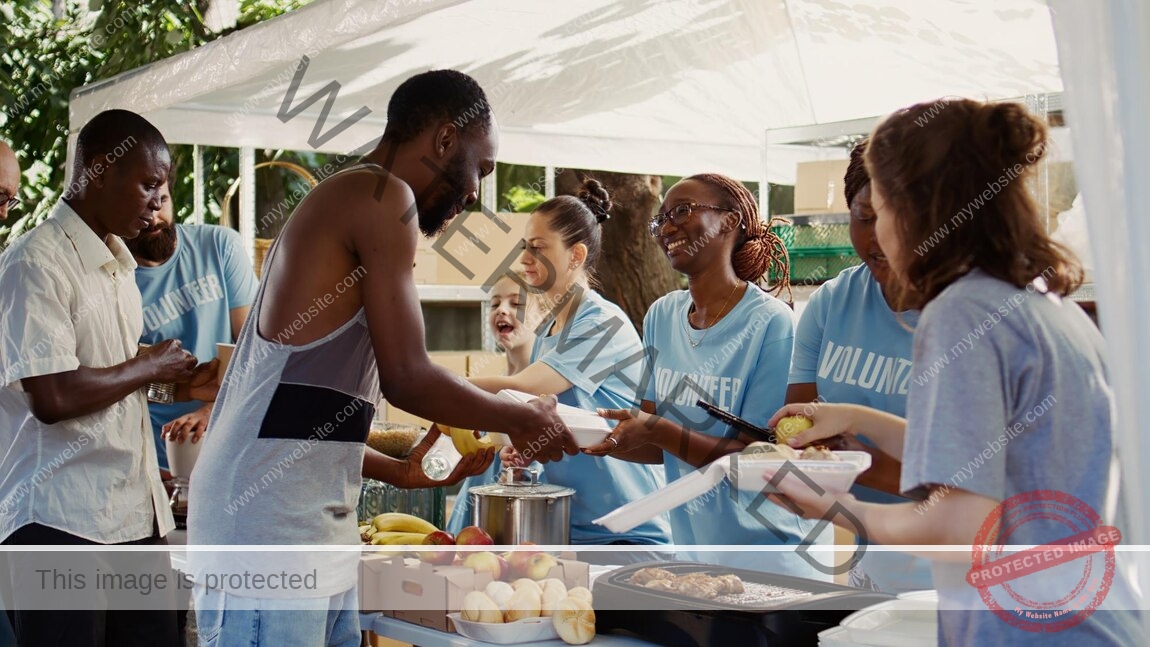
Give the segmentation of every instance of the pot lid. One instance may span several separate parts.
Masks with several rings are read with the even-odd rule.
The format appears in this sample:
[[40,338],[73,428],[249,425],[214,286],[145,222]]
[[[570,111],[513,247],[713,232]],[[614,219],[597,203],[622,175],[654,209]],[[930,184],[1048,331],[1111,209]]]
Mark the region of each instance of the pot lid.
[[497,496],[519,498],[556,498],[572,496],[576,492],[573,488],[538,482],[539,471],[533,469],[514,467],[506,467],[500,475],[500,482],[488,485],[471,487],[469,492],[485,496]]

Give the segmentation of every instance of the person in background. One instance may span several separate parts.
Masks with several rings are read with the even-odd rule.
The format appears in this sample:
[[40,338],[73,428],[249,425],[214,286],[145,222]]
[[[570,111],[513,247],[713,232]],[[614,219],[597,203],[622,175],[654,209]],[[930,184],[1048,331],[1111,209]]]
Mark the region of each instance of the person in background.
[[[216,357],[216,343],[231,343],[236,340],[256,294],[258,283],[238,233],[228,228],[210,225],[174,224],[170,185],[166,182],[159,188],[161,205],[152,224],[136,237],[124,241],[138,265],[135,275],[142,299],[144,330],[139,342],[153,344],[164,339],[177,339],[202,362]],[[170,404],[148,403],[161,474],[169,480],[165,436],[177,442],[198,442],[206,429],[213,402],[190,401]]]
[[[845,197],[850,211],[849,233],[854,250],[864,263],[844,270],[813,293],[798,323],[786,403],[848,403],[862,405],[905,417],[912,351],[913,326],[918,322],[918,310],[895,311],[891,268],[875,237],[875,214],[871,201],[871,187],[864,163],[865,139],[853,147],[844,180]],[[868,550],[851,571],[850,585],[893,593],[932,588],[928,561],[900,553]],[[860,500],[881,503],[907,501],[898,494],[899,460],[884,453],[860,435],[860,443],[836,448],[865,450],[872,454],[872,467],[863,474],[851,492]]]
[[[541,320],[538,304],[508,274],[499,278],[491,288],[488,323],[496,340],[496,344],[504,353],[506,360],[506,375],[515,375],[530,365],[530,355],[535,339],[534,328]],[[466,478],[456,498],[446,530],[455,535],[471,523],[471,503],[468,494],[471,487],[495,482],[502,467],[501,461],[495,461],[488,473]]]
[[[216,362],[199,365],[177,340],[165,340],[138,354],[142,326],[140,294],[133,277],[136,264],[120,238],[132,238],[151,225],[160,206],[159,188],[169,175],[170,155],[162,134],[143,117],[123,109],[98,113],[78,134],[72,182],[48,219],[14,242],[0,259],[0,364],[3,374],[0,404],[0,537],[5,545],[158,545],[175,526],[160,479],[143,388],[150,382],[177,383],[176,399],[214,398]],[[27,610],[16,604],[14,613],[17,642],[23,647],[46,645],[179,645],[174,607],[161,611],[99,611],[92,607]],[[40,590],[43,561],[28,557],[11,561],[12,589],[17,594]],[[166,553],[146,552],[135,555],[142,573],[159,573],[170,567]]]
[[[625,460],[664,464],[668,480],[675,480],[757,440],[709,417],[696,403],[699,398],[749,421],[765,421],[783,402],[794,334],[793,314],[787,304],[756,285],[772,269],[782,277],[778,290],[787,288],[788,263],[783,245],[760,218],[755,198],[741,183],[717,174],[699,174],[680,181],[669,190],[649,227],[674,269],[688,276],[688,289],[672,292],[653,303],[644,320],[644,343],[648,350],[643,400],[639,411],[611,409],[601,414],[619,422],[609,439],[586,452]],[[816,524],[787,511],[764,507],[766,524],[751,513],[755,496],[735,490],[726,479],[703,497],[670,513],[675,545],[770,545],[829,544],[833,537],[829,531],[809,538]],[[827,580],[826,576],[793,551],[748,552],[702,551],[679,552],[681,558]]]
[[[1113,393],[1107,374],[1103,338],[1085,313],[1067,297],[1082,282],[1081,268],[1069,251],[1051,240],[1026,181],[1045,152],[1048,130],[1021,105],[951,99],[943,112],[924,119],[932,103],[918,104],[892,114],[875,128],[865,151],[878,243],[895,277],[894,310],[921,309],[914,335],[912,375],[905,418],[859,404],[787,404],[769,422],[806,411],[815,425],[789,441],[795,447],[844,434],[867,436],[879,449],[902,460],[901,491],[928,502],[867,503],[848,493],[819,495],[793,477],[778,480],[774,503],[797,505],[810,518],[825,517],[857,534],[887,545],[1041,545],[1064,540],[1069,532],[1054,501],[1067,494],[1082,503],[1066,502],[1084,522],[1090,508],[1108,525],[1119,502]],[[1086,608],[1102,583],[1099,552],[1064,565],[1009,579],[1009,596],[1002,585],[975,588],[971,549],[927,552],[939,598],[939,645],[1124,646],[1146,644],[1138,608],[1122,568],[1117,568],[1099,608],[1084,615],[1057,599],[1070,594],[1080,610]],[[990,186],[998,192],[961,223],[953,219]],[[1003,606],[1001,614],[987,611],[988,598]],[[990,526],[994,514],[1014,521]],[[1008,620],[1039,624],[1029,631]],[[1093,566],[1095,585],[1083,579]],[[1011,527],[1008,538],[996,532]]]
[[[531,394],[557,394],[561,403],[590,410],[633,406],[638,399],[635,390],[640,378],[642,343],[624,311],[592,289],[593,273],[602,248],[602,224],[607,218],[612,205],[606,190],[596,180],[587,180],[578,196],[560,196],[543,202],[529,217],[524,236],[524,252],[520,257],[527,285],[543,293],[538,294],[548,312],[533,344],[530,366],[508,377],[471,377],[473,384],[493,393],[507,388]],[[653,466],[605,460],[583,454],[545,467],[541,480],[576,490],[571,509],[571,543],[576,544],[661,545],[670,541],[670,531],[665,515],[647,522],[625,533],[615,534],[592,521],[661,487],[665,480]],[[522,452],[504,451],[504,463],[520,465],[535,457]],[[622,552],[617,558],[650,559],[651,553]],[[626,361],[637,356],[640,361]]]
[[21,169],[17,158],[14,152],[6,142],[0,139],[0,223],[6,220],[10,210],[20,203],[19,190],[21,175]]

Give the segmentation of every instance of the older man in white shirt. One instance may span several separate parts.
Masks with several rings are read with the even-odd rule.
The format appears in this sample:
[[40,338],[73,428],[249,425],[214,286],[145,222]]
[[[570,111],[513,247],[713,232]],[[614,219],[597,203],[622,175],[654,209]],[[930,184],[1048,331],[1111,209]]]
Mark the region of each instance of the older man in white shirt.
[[[142,325],[141,299],[134,278],[136,264],[120,237],[131,238],[152,223],[160,206],[159,188],[167,179],[171,158],[161,133],[140,115],[115,109],[96,116],[79,134],[72,182],[49,219],[13,243],[0,258],[0,370],[3,376],[0,396],[0,508],[0,537],[6,545],[158,544],[174,526],[158,470],[144,388],[151,382],[178,383],[177,397],[206,396],[198,390],[213,388],[214,365],[196,366],[196,359],[175,341],[165,341],[137,354]],[[39,579],[26,559],[11,559],[17,640],[19,645],[178,645],[174,609],[158,612],[20,609],[20,594]]]

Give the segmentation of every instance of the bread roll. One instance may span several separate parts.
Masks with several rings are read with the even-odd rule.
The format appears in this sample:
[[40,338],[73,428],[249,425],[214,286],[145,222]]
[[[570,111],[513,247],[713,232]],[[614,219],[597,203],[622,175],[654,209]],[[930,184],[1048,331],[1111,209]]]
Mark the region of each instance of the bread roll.
[[548,617],[552,615],[558,603],[567,597],[567,592],[561,582],[558,587],[553,585],[545,588],[541,598],[541,616]]
[[512,622],[525,618],[539,617],[542,612],[542,596],[535,590],[529,587],[524,587],[516,590],[507,603],[503,615],[504,622]]
[[559,599],[567,597],[568,593],[565,583],[561,580],[557,578],[549,578],[538,582],[538,583],[545,594],[549,589],[554,589],[561,592]]
[[492,581],[487,586],[484,592],[501,608],[505,606],[507,602],[513,594],[514,590],[510,584],[500,581]]
[[511,584],[512,588],[517,591],[524,587],[532,588],[541,595],[543,590],[539,583],[533,580],[526,578],[520,578]]
[[568,590],[568,596],[582,599],[589,604],[593,604],[593,599],[592,592],[588,589],[584,587],[576,587]]
[[595,635],[595,614],[590,604],[580,598],[568,596],[559,602],[552,616],[552,622],[559,636],[564,642],[574,645],[583,645],[591,641]]
[[503,615],[498,606],[488,595],[479,591],[474,591],[467,594],[463,601],[460,616],[463,620],[484,623],[503,623]]

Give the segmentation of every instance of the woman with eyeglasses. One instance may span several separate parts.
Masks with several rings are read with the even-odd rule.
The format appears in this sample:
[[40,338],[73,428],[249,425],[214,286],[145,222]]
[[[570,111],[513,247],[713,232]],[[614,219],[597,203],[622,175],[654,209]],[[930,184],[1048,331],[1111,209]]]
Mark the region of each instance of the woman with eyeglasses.
[[[523,275],[547,313],[533,343],[529,365],[514,375],[470,378],[475,386],[494,393],[506,388],[533,394],[556,394],[560,403],[586,409],[629,407],[639,400],[635,385],[640,383],[642,363],[642,341],[624,312],[593,289],[595,267],[602,248],[602,229],[613,203],[601,183],[587,179],[579,196],[558,196],[543,203],[530,215],[524,232]],[[571,505],[571,544],[662,545],[671,541],[666,517],[658,517],[623,533],[614,533],[592,521],[630,502],[655,492],[666,483],[660,470],[653,466],[600,460],[584,455],[578,455],[545,465],[541,480],[577,490]],[[661,552],[621,552],[611,556],[616,560],[648,561],[662,557]],[[507,450],[501,455],[505,462],[518,465],[529,463],[534,457]],[[594,551],[582,557],[594,560]],[[627,362],[628,357],[638,357],[639,361]]]
[[[749,421],[765,421],[784,400],[794,333],[793,315],[788,305],[756,284],[771,271],[780,277],[776,290],[789,290],[787,253],[779,240],[760,219],[754,196],[741,183],[720,175],[701,173],[678,182],[668,192],[650,227],[674,269],[687,276],[689,288],[663,296],[652,305],[644,319],[644,339],[647,352],[641,410],[636,416],[624,409],[601,411],[601,415],[619,421],[609,439],[586,452],[629,461],[663,463],[670,482],[756,441],[711,418],[695,403],[701,399]],[[803,541],[827,545],[834,540],[830,532],[810,537],[815,525],[790,512],[769,507],[725,481],[709,493],[670,512],[675,545],[798,545]],[[819,579],[830,578],[793,550],[747,551],[678,551],[680,558]]]

